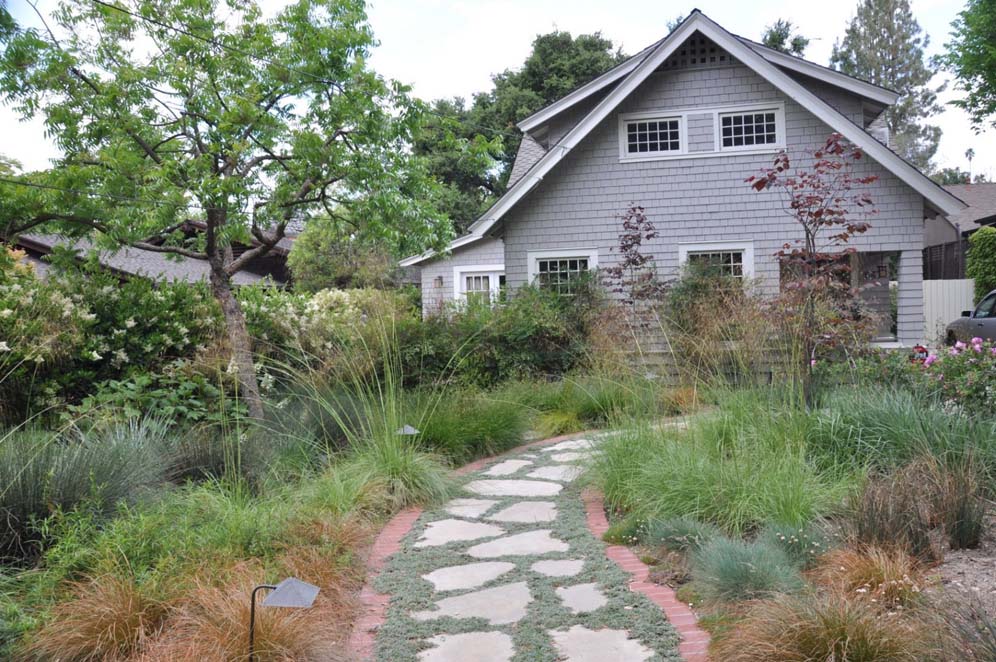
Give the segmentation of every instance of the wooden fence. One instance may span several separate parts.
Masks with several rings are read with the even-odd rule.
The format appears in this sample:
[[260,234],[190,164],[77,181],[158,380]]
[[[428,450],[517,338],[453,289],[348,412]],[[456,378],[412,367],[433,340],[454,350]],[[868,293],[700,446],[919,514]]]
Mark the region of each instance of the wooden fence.
[[923,280],[924,318],[925,322],[924,337],[929,342],[944,342],[944,330],[947,324],[959,317],[962,311],[973,308],[974,302],[974,279],[958,279],[956,280]]

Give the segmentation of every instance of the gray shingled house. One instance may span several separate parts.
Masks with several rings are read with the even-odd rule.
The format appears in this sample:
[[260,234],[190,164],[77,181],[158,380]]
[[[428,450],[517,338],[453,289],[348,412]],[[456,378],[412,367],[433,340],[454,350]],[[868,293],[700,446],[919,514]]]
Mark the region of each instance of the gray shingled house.
[[928,228],[966,206],[888,148],[881,113],[898,99],[894,92],[733,35],[697,10],[663,39],[519,123],[523,136],[506,193],[442,254],[427,253],[402,260],[402,266],[420,266],[424,311],[438,309],[444,301],[495,295],[502,286],[513,288],[532,282],[564,290],[582,272],[608,266],[618,259],[619,216],[631,203],[643,206],[661,236],[645,247],[662,274],[677,274],[682,264],[695,258],[722,265],[731,276],[754,277],[767,292],[777,292],[781,270],[775,252],[801,235],[776,191],[754,192],[743,180],[769,164],[777,150],[786,149],[797,163],[836,131],[866,152],[861,167],[880,177],[869,191],[878,211],[868,232],[851,241],[859,253],[859,276],[865,283],[885,282],[869,289],[869,296],[888,307],[888,279],[898,280],[897,341],[907,345],[923,339],[922,249]]

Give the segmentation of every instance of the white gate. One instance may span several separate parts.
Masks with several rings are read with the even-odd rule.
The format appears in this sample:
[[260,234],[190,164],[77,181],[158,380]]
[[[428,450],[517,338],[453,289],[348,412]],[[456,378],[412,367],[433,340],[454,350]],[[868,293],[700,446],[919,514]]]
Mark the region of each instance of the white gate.
[[959,317],[962,311],[974,308],[974,279],[956,279],[954,280],[923,280],[924,315],[925,327],[924,337],[930,342],[944,342],[944,329],[949,323]]

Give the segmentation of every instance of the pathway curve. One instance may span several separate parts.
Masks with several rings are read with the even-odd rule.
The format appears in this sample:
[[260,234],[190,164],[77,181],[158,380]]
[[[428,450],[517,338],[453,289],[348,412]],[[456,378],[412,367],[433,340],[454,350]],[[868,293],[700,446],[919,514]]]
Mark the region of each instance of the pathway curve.
[[628,587],[629,575],[605,556],[605,545],[590,534],[580,493],[580,461],[597,450],[597,436],[530,448],[500,459],[467,477],[459,495],[448,503],[423,513],[374,583],[378,592],[392,596],[385,620],[376,634],[376,659],[380,662],[633,662],[678,660],[678,635],[657,605]]

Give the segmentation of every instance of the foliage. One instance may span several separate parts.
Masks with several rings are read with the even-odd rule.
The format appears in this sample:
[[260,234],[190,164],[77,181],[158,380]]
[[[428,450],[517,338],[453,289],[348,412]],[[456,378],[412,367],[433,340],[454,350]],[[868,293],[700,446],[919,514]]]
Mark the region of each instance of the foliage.
[[439,453],[455,464],[462,464],[478,458],[493,456],[520,445],[523,441],[528,422],[525,413],[517,403],[501,399],[491,394],[468,392],[462,387],[445,392],[435,406],[428,405],[431,409],[427,416],[422,417],[419,439],[422,444]]
[[695,552],[716,538],[722,536],[720,530],[714,525],[696,520],[690,517],[677,517],[664,519],[653,519],[643,524],[639,540],[644,544],[651,546],[660,546],[672,551],[685,552]]
[[969,248],[966,258],[966,276],[975,279],[975,298],[980,301],[989,292],[996,289],[996,228],[989,226],[981,227],[969,237]]
[[989,46],[996,41],[996,2],[992,0],[969,0],[952,25],[953,29],[951,41],[945,45],[945,52],[939,59],[956,77],[959,89],[966,93],[966,97],[952,102],[969,112],[974,127],[981,129],[987,123],[996,123],[996,56]]
[[467,108],[465,100],[458,97],[451,99],[436,99],[424,123],[415,136],[413,147],[414,153],[425,157],[429,171],[441,183],[437,207],[452,221],[456,233],[463,234],[504,190],[503,172],[499,166],[506,151],[504,127],[476,124],[475,107]]
[[618,248],[621,260],[604,270],[604,277],[613,292],[623,295],[623,302],[632,305],[638,303],[644,304],[658,302],[667,289],[657,274],[652,258],[641,251],[644,242],[650,242],[659,236],[653,223],[647,218],[644,208],[634,205],[627,209],[625,213],[619,217],[622,226]]
[[766,46],[791,55],[802,57],[811,40],[798,33],[792,34],[795,27],[791,21],[779,18],[775,23],[767,26],[762,37],[762,43]]
[[938,605],[937,612],[941,620],[940,626],[955,639],[950,657],[973,662],[985,662],[996,658],[996,619],[993,615],[991,606],[975,595],[955,595],[952,599]]
[[927,570],[920,561],[902,548],[885,548],[868,546],[858,549],[847,548],[830,551],[820,562],[820,566],[813,573],[819,583],[854,599],[867,599],[887,609],[914,607],[921,599],[921,593],[928,583]]
[[924,124],[925,120],[941,111],[937,101],[937,90],[928,87],[935,72],[925,64],[924,53],[929,44],[929,37],[923,33],[912,13],[908,0],[860,0],[856,15],[850,22],[842,40],[835,42],[830,61],[831,66],[846,74],[898,92],[899,100],[884,111],[891,143],[899,154],[923,171],[929,171],[929,163],[936,152],[941,132],[940,127]]
[[[811,399],[811,369],[818,348],[853,343],[855,332],[853,326],[861,321],[856,292],[850,287],[850,263],[841,258],[854,253],[855,249],[846,247],[851,238],[867,231],[871,227],[865,218],[875,213],[870,196],[863,189],[877,180],[877,175],[863,175],[856,169],[864,155],[860,149],[846,142],[840,134],[830,134],[823,147],[814,151],[810,169],[791,172],[791,159],[784,150],[777,154],[772,166],[745,180],[758,192],[774,189],[781,193],[787,210],[802,232],[802,239],[785,245],[777,254],[783,271],[782,293],[775,300],[774,317],[790,344],[790,362],[797,367],[799,387],[808,404]],[[820,314],[827,307],[831,314]]]
[[803,526],[791,526],[774,523],[766,525],[756,538],[760,542],[781,549],[792,562],[799,568],[808,569],[813,565],[826,553],[831,550],[834,540],[824,523],[808,523]]
[[[404,86],[386,81],[366,66],[374,41],[361,0],[304,0],[289,4],[268,19],[257,2],[242,2],[234,13],[219,5],[188,0],[99,6],[65,2],[52,15],[52,26],[61,34],[21,31],[9,39],[0,61],[0,93],[25,119],[41,115],[65,157],[54,170],[23,176],[38,187],[5,184],[0,191],[0,212],[8,224],[4,236],[35,229],[57,229],[94,236],[101,248],[126,245],[208,261],[212,294],[220,304],[242,395],[254,419],[263,415],[244,318],[232,295],[231,277],[254,259],[265,255],[284,237],[290,221],[306,220],[317,211],[363,219],[368,235],[395,240],[404,236],[413,248],[444,244],[450,227],[431,205],[436,190],[421,161],[406,148],[421,122],[423,107],[410,99]],[[191,241],[180,229],[192,219],[205,228]],[[250,246],[243,253],[231,250],[233,245]]]
[[937,184],[946,185],[969,184],[974,183],[987,183],[987,177],[981,173],[975,174],[974,180],[970,171],[964,171],[957,167],[945,167],[937,171],[930,176]]
[[697,594],[709,602],[732,602],[765,598],[777,593],[791,592],[802,588],[803,582],[798,570],[782,549],[762,542],[747,542],[720,537],[712,538],[692,555],[692,579]]
[[806,459],[805,415],[775,404],[753,393],[738,399],[730,394],[718,414],[694,421],[688,433],[672,429],[652,430],[644,428],[630,429],[606,439],[593,463],[596,480],[611,506],[633,511],[649,519],[687,516],[718,525],[728,532],[743,533],[771,522],[800,525],[836,510],[853,483],[853,476],[833,477],[814,468]]
[[104,431],[64,436],[27,429],[8,430],[0,435],[0,510],[3,531],[0,556],[28,558],[36,552],[42,542],[39,527],[53,513],[84,506],[97,513],[109,514],[120,501],[134,501],[139,495],[165,481],[162,452],[163,426],[151,419],[138,424],[129,424]]
[[734,632],[717,643],[712,653],[725,662],[751,662],[764,659],[773,662],[794,662],[800,660],[847,660],[851,662],[916,662],[932,659],[927,632],[915,621],[908,621],[902,615],[884,619],[881,609],[868,601],[854,600],[834,592],[811,592],[793,596],[781,596],[753,605],[744,620],[738,623]]
[[326,216],[317,216],[310,221],[295,239],[287,258],[287,265],[292,273],[294,290],[298,292],[316,292],[327,289],[350,289],[372,287],[384,287],[392,283],[395,269],[395,251],[388,250],[382,241],[375,241],[364,236],[363,227],[342,228],[343,222],[338,222]]

